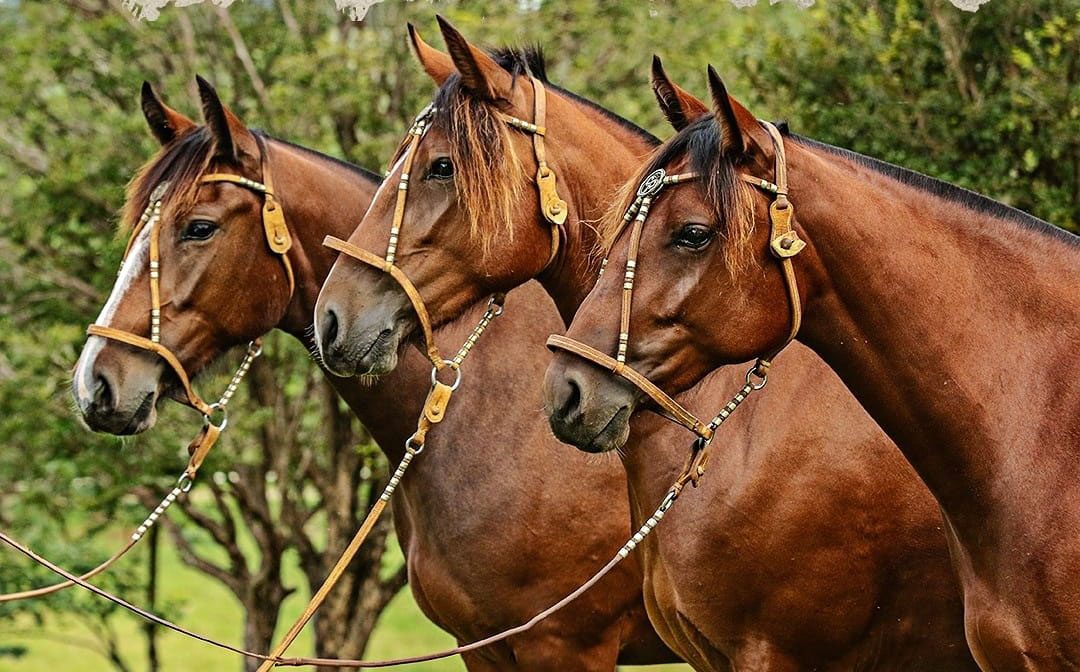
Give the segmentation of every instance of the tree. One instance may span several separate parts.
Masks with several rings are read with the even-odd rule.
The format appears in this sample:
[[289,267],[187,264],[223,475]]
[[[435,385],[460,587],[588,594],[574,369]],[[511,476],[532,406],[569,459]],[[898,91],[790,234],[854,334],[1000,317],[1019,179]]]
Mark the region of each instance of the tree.
[[747,69],[754,73],[755,87],[775,110],[790,117],[795,130],[938,177],[996,198],[1075,232],[1080,232],[1080,11],[1074,3],[1051,0],[1021,3],[989,2],[976,13],[957,12],[946,0],[901,0],[895,3],[866,3],[849,0],[813,8],[814,29],[794,43],[771,35],[766,53]]

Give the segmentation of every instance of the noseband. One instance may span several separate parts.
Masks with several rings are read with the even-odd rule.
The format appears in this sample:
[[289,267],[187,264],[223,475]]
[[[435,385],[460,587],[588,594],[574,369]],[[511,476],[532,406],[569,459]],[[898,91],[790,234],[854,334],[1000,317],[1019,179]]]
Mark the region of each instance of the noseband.
[[[662,415],[696,434],[699,438],[695,445],[697,454],[711,442],[716,430],[749,394],[764,387],[773,358],[795,338],[801,323],[801,301],[791,259],[806,246],[792,227],[794,209],[788,198],[786,161],[782,136],[773,124],[761,122],[772,139],[775,157],[775,182],[744,174],[738,174],[741,181],[774,196],[769,208],[770,236],[770,250],[780,264],[789,298],[790,312],[790,330],[784,343],[767,355],[759,358],[747,372],[744,386],[708,423],[700,419],[643,375],[626,364],[634,283],[642,230],[652,204],[664,188],[701,178],[696,172],[669,175],[661,168],[648,175],[639,186],[634,200],[625,214],[615,238],[621,236],[630,226],[630,237],[624,275],[619,334],[616,354],[614,358],[582,342],[560,335],[551,335],[547,341],[548,347],[571,353],[609,370],[625,379],[656,403]],[[601,274],[608,263],[606,257],[601,265]]]
[[[395,264],[398,241],[403,222],[411,171],[417,147],[431,125],[436,109],[431,103],[415,119],[404,144],[404,155],[386,253],[383,257],[333,236],[327,236],[322,244],[336,251],[388,274],[400,285],[408,297],[420,323],[425,342],[425,351],[436,372],[450,367],[460,378],[461,358],[446,359],[442,356],[433,338],[433,330],[427,308],[418,290],[400,267]],[[546,109],[546,90],[542,83],[534,77],[530,77],[534,90],[534,123],[497,111],[499,118],[512,127],[532,135],[534,155],[538,165],[535,181],[538,189],[543,217],[551,224],[552,244],[549,265],[559,251],[560,236],[558,227],[566,221],[568,208],[566,203],[557,193],[555,173],[547,163],[544,145]],[[505,296],[498,293],[490,299],[488,316],[493,309],[500,314]]]

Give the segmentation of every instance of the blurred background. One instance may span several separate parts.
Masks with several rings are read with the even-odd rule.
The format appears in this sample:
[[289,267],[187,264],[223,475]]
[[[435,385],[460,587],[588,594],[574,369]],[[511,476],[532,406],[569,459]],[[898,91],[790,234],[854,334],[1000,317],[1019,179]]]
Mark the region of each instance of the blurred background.
[[[0,460],[0,526],[68,569],[85,571],[109,555],[174,481],[198,418],[170,403],[152,433],[124,440],[89,433],[70,410],[68,380],[88,323],[96,316],[112,284],[124,243],[114,231],[126,183],[156,149],[139,109],[139,85],[149,79],[170,105],[198,119],[194,73],[205,75],[248,125],[378,171],[434,89],[406,48],[405,21],[415,22],[428,41],[441,48],[433,15],[446,14],[474,43],[539,43],[545,48],[551,81],[598,102],[662,137],[668,133],[648,87],[650,56],[658,52],[675,81],[704,98],[706,63],[716,64],[732,92],[761,117],[788,120],[794,131],[912,168],[987,194],[1075,232],[1080,218],[1080,8],[1074,0],[991,1],[975,14],[961,12],[945,0],[831,0],[802,11],[787,3],[738,9],[717,0],[545,0],[436,2],[388,0],[374,6],[363,22],[352,22],[328,0],[249,0],[224,8],[208,4],[164,9],[156,22],[137,21],[118,0],[0,1]],[[291,622],[363,516],[366,497],[352,511],[333,506],[349,489],[368,493],[386,479],[386,463],[297,343],[276,334],[233,405],[233,426],[206,467],[193,496],[101,584],[211,636],[258,649]],[[243,668],[237,659],[153,628],[74,590],[44,600],[0,606],[0,669],[33,672],[72,667],[89,672]],[[387,524],[349,570],[355,594],[335,594],[293,651],[378,657],[417,654],[452,642],[419,614],[404,583],[403,560]],[[0,593],[50,583],[52,578],[0,548]],[[414,669],[461,670],[456,659]],[[218,391],[225,381],[210,378],[201,387]],[[300,459],[309,466],[301,474],[289,471]]]

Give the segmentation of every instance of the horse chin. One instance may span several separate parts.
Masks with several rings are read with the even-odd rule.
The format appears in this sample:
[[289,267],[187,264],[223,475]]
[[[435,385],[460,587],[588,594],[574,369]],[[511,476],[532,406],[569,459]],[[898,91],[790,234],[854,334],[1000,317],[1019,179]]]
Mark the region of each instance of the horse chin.
[[376,331],[372,330],[354,340],[346,347],[336,347],[329,352],[323,353],[323,363],[329,372],[340,377],[359,377],[367,379],[375,379],[391,372],[396,368],[399,360],[399,354],[406,342],[407,325],[399,320],[391,327]]
[[129,413],[114,412],[100,415],[90,414],[83,414],[83,420],[87,427],[95,432],[119,436],[129,436],[139,434],[153,427],[156,423],[158,415],[156,406],[159,398],[155,392],[150,392],[145,395],[138,405],[133,408]]
[[604,453],[620,449],[626,445],[630,431],[629,419],[632,411],[625,406],[618,409],[601,431],[597,434],[585,445],[578,446],[580,450],[590,453]]
[[575,422],[561,422],[551,419],[551,429],[559,440],[574,446],[584,452],[595,454],[608,452],[622,448],[628,440],[630,428],[629,423],[631,408],[627,406],[620,406],[609,412],[597,410],[586,415],[593,419],[582,418]]
[[368,356],[364,358],[356,369],[355,375],[365,379],[372,379],[376,380],[380,377],[390,373],[396,368],[399,360],[399,348],[396,344],[383,346],[370,352]]
[[121,435],[132,435],[139,434],[152,428],[156,423],[158,416],[156,405],[151,407],[149,411],[140,418],[136,417],[132,419],[132,423],[126,429],[131,431],[120,432]]

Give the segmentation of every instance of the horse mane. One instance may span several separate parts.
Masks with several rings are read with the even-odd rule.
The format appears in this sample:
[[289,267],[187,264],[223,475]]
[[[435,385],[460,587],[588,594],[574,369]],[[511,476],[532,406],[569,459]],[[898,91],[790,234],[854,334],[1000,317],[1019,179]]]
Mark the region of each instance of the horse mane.
[[[482,254],[488,253],[490,236],[481,236],[482,224],[488,216],[503,224],[499,232],[513,240],[514,229],[510,226],[516,202],[522,194],[526,176],[522,162],[510,139],[510,128],[498,115],[491,105],[474,97],[462,86],[459,73],[454,72],[440,88],[435,97],[435,120],[446,132],[455,173],[454,185],[469,225],[470,237],[481,240]],[[516,51],[508,49],[492,53],[499,64],[513,73],[515,79],[529,71],[538,78],[547,76],[539,50]]]
[[[510,140],[510,133],[516,133],[499,116],[491,104],[477,99],[464,90],[458,74],[454,73],[441,86],[435,97],[435,121],[447,132],[451,157],[455,167],[455,187],[469,224],[470,236],[480,240],[482,251],[486,253],[493,236],[501,234],[513,237],[512,219],[517,201],[528,182],[522,162]],[[595,111],[607,119],[640,136],[650,144],[658,144],[659,140],[642,128],[587,99],[554,85],[548,80],[544,55],[539,45],[508,46],[488,51],[489,55],[514,78],[514,86],[518,85],[518,78],[533,76],[550,89]],[[498,231],[486,231],[484,225],[491,217],[503,225]]]
[[928,175],[846,149],[795,134],[789,134],[791,139],[801,145],[847,159],[858,165],[887,176],[901,183],[941,198],[946,201],[958,204],[970,210],[1044,234],[1075,246],[1080,246],[1080,237],[1023,211],[975,192]]
[[743,268],[753,260],[748,244],[754,229],[753,204],[750,188],[737,176],[745,156],[721,152],[721,129],[711,114],[703,116],[687,126],[653,152],[643,167],[627,182],[600,224],[600,244],[605,252],[609,252],[619,233],[625,213],[633,201],[640,183],[650,174],[660,168],[667,169],[674,162],[685,156],[687,165],[685,170],[702,175],[693,183],[700,189],[718,227],[718,235],[722,241],[726,266],[733,272]]
[[[749,238],[754,228],[750,188],[738,179],[738,172],[744,157],[723,153],[721,149],[721,130],[712,115],[706,115],[689,125],[654,151],[646,164],[625,186],[601,224],[600,239],[605,252],[610,250],[620,230],[623,216],[633,199],[640,182],[654,170],[667,167],[685,157],[687,169],[706,177],[696,181],[719,227],[724,246],[725,260],[729,269],[737,269],[746,264]],[[1080,246],[1080,237],[1017,209],[953,184],[871,157],[791,133],[786,123],[780,122],[778,127],[786,138],[801,145],[836,155],[941,199],[1051,237],[1075,246]]]

